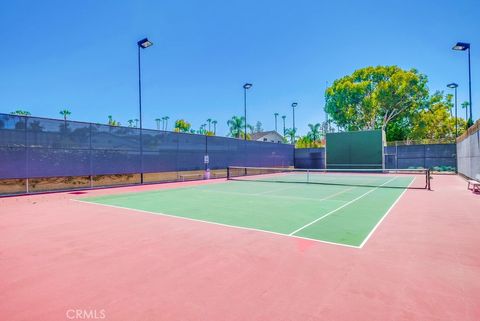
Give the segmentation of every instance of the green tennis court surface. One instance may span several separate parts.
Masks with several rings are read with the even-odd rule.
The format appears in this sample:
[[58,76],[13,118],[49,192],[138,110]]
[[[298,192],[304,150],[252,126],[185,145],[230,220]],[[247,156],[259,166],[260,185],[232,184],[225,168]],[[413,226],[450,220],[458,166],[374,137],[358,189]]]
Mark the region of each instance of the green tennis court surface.
[[[356,247],[362,246],[376,226],[396,201],[415,178],[414,176],[361,176],[332,175],[328,177],[332,184],[314,184],[300,183],[304,177],[297,177],[304,174],[282,174],[282,184],[275,180],[278,176],[266,176],[262,181],[244,180],[153,191],[85,198],[81,201],[150,212],[154,214],[162,214],[243,228],[247,228],[269,232]],[[308,179],[315,180],[315,176]]]

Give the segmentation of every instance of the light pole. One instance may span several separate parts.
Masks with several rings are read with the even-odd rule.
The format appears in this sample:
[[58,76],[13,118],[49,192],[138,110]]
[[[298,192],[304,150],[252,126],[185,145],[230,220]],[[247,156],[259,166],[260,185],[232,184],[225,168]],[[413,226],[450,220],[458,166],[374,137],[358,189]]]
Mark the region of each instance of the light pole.
[[469,121],[466,121],[471,124],[473,123],[472,106],[471,85],[471,65],[470,54],[471,48],[470,43],[467,43],[459,42],[451,49],[459,51],[468,51],[468,62],[469,82]]
[[285,133],[286,127],[285,125],[286,115],[284,115],[282,116],[283,124],[283,135],[285,138]]
[[138,48],[138,73],[139,103],[140,137],[140,148],[141,170],[141,183],[142,185],[144,181],[143,170],[143,151],[142,130],[143,126],[142,119],[142,115],[141,82],[141,60],[140,49],[145,49],[153,45],[153,43],[146,38],[143,39],[137,42]]
[[458,84],[454,83],[451,83],[446,86],[449,88],[454,89],[454,93],[455,97],[454,96],[455,102],[454,104],[455,108],[455,136],[457,139],[458,135],[458,127],[457,110],[457,90]]
[[296,132],[295,123],[295,108],[296,108],[298,104],[299,103],[295,102],[291,104],[292,108],[293,118],[293,133],[294,131],[293,140],[293,144],[295,147],[295,136]]
[[295,168],[296,163],[295,158],[296,158],[295,145],[295,137],[296,133],[295,122],[295,108],[296,108],[298,104],[297,102],[294,102],[290,105],[292,106],[293,120],[293,167]]
[[247,97],[247,90],[251,88],[252,86],[253,85],[249,83],[245,83],[243,86],[244,90],[244,122],[245,120],[244,129],[244,140],[248,139],[247,138]]
[[277,127],[277,118],[279,114],[280,113],[274,113],[275,121],[275,131],[278,132]]

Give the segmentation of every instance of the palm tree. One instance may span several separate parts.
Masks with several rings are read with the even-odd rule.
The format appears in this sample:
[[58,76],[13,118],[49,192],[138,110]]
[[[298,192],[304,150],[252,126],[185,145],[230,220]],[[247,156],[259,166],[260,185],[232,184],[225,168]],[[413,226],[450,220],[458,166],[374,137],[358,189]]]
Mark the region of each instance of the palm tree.
[[213,120],[212,123],[214,127],[214,131],[213,132],[215,136],[216,134],[216,127],[217,121],[215,120]]
[[[465,101],[461,104],[461,108],[463,109],[464,107],[465,111],[465,120],[468,121],[468,112],[469,102]],[[467,127],[468,129],[468,125],[467,123]]]
[[290,137],[291,144],[292,142],[293,144],[296,134],[296,129],[290,128],[288,128],[287,130],[286,128],[285,135]]
[[283,135],[285,138],[286,132],[285,123],[286,117],[285,115],[282,116],[283,124]]
[[27,116],[31,115],[31,113],[27,111],[21,110],[17,110],[13,112],[11,112],[11,115],[16,115]]
[[168,129],[168,122],[169,116],[166,116],[164,117],[165,121],[165,131],[169,130]]
[[208,125],[208,131],[211,131],[211,125],[212,119],[208,118],[210,119],[207,119]]
[[138,128],[138,125],[139,119],[134,119],[135,123],[135,128]]
[[64,118],[64,122],[65,121],[67,120],[67,116],[72,114],[71,113],[69,110],[65,109],[60,111],[60,116],[61,114]]
[[229,135],[233,137],[238,138],[243,137],[243,130],[245,122],[245,118],[243,117],[234,116],[229,120],[227,122],[228,127],[229,125]]
[[131,119],[127,121],[129,125],[129,127],[133,127],[134,120]]
[[160,130],[160,123],[161,119],[157,118],[155,120],[157,128],[157,130]]
[[279,113],[274,113],[275,121],[275,130],[277,133],[277,118],[279,115]]
[[202,124],[199,129],[196,133],[201,135],[205,135],[206,134],[206,130],[205,129],[207,125],[208,124]]
[[308,124],[308,125],[310,129],[309,133],[306,135],[314,142],[320,139],[320,127],[321,127],[320,123],[315,123],[317,124]]
[[120,122],[115,121],[111,115],[108,115],[108,125],[111,126],[119,126],[121,125]]

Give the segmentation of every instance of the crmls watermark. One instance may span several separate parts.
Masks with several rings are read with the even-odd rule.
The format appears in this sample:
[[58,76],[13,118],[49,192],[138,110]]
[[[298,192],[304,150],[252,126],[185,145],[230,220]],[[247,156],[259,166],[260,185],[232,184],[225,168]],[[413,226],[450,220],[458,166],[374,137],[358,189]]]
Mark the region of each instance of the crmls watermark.
[[104,309],[96,310],[98,309],[70,309],[66,310],[66,316],[67,320],[101,320],[106,318],[106,313]]

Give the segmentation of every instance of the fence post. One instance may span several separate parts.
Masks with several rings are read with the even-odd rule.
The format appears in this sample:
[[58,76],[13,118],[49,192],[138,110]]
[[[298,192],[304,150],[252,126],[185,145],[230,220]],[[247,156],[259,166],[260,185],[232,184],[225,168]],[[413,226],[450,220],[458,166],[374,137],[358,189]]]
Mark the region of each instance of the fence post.
[[28,162],[29,154],[28,139],[27,135],[28,135],[27,131],[28,121],[28,116],[25,116],[24,135],[25,156],[25,167],[26,187],[26,192],[28,195],[29,191],[29,160]]
[[93,159],[92,140],[92,123],[90,123],[89,126],[89,170],[90,188],[93,188]]
[[399,142],[395,141],[395,168],[398,169],[398,143]]

